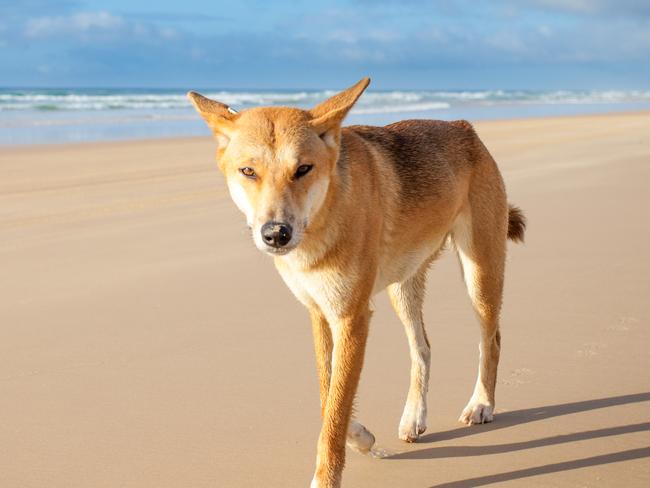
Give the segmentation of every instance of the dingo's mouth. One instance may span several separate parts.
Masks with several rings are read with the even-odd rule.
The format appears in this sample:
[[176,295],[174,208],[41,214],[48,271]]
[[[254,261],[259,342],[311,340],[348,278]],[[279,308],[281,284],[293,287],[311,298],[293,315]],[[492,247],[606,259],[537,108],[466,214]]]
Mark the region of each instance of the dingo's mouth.
[[260,245],[256,241],[256,247],[261,251],[269,255],[274,256],[283,256],[288,254],[297,248],[297,244],[293,244],[282,247],[277,247],[269,246],[264,244]]
[[267,248],[262,249],[262,251],[270,255],[277,256],[281,256],[285,255],[289,253],[293,250],[295,249],[295,247],[287,248],[285,247],[281,248],[265,247]]

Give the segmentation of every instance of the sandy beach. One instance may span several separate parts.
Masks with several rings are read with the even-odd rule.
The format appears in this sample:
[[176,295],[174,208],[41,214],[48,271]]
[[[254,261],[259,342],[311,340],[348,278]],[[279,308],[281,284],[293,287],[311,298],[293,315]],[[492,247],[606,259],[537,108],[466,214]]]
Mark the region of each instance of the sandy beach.
[[[316,442],[320,425],[316,374],[308,315],[283,284],[270,259],[257,251],[213,161],[215,145],[208,137],[105,143],[0,147],[0,487],[12,488],[308,487],[314,468]],[[483,122],[475,127],[502,169],[511,202],[523,208],[530,222],[525,245],[510,244],[502,325],[503,339],[495,423],[465,428],[456,421],[471,392],[476,374],[478,327],[466,295],[455,256],[447,251],[430,272],[425,317],[433,353],[428,430],[419,443],[408,445],[397,440],[397,428],[408,386],[409,361],[405,337],[384,293],[378,296],[358,399],[358,417],[374,434],[388,458],[376,459],[349,451],[343,480],[346,487],[467,487],[484,486],[567,487],[650,487],[650,159],[650,112]]]

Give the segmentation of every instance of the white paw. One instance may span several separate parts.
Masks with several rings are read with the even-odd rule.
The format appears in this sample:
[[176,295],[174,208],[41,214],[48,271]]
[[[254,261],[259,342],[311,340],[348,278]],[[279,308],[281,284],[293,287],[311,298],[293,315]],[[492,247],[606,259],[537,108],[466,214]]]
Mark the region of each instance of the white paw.
[[352,420],[349,425],[346,441],[347,446],[354,450],[363,454],[368,454],[375,443],[375,439],[374,435],[358,422]]
[[422,433],[426,432],[426,408],[423,403],[414,408],[409,405],[406,405],[400,422],[398,434],[400,440],[411,443],[416,441]]
[[494,406],[479,402],[479,401],[470,400],[470,401],[463,411],[459,419],[459,422],[469,425],[487,423],[493,421],[493,416]]

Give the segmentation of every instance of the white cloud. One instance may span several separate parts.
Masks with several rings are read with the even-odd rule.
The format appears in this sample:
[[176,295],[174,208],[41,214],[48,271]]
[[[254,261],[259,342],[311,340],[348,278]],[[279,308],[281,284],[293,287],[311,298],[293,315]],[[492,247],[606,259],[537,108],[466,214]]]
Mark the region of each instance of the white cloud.
[[30,38],[50,37],[62,34],[79,33],[83,33],[101,30],[106,31],[123,29],[126,24],[123,18],[104,11],[97,12],[80,12],[72,14],[68,16],[49,16],[30,18],[25,25],[25,35]]
[[618,16],[636,16],[640,14],[650,14],[650,3],[646,0],[527,0],[518,2],[519,5],[524,4],[531,4],[539,7],[557,11],[569,12],[577,14],[599,15],[608,14]]
[[599,6],[598,4],[603,3],[596,0],[536,0],[535,3],[543,7],[549,7],[549,8],[582,13],[593,13]]
[[67,15],[33,17],[26,20],[22,32],[24,38],[34,42],[48,43],[52,40],[73,43],[80,45],[94,44],[122,44],[128,42],[135,42],[147,44],[157,44],[181,39],[183,34],[169,26],[160,26],[149,23],[136,21],[105,11],[96,11],[94,12],[78,12]]

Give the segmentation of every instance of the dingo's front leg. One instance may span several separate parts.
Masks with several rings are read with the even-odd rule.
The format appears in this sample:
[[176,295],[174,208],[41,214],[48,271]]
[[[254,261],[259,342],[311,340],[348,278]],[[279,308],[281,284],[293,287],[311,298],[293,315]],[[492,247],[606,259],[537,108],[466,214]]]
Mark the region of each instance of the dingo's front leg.
[[[313,332],[316,361],[320,390],[321,417],[323,417],[329,391],[331,376],[333,343],[331,331],[328,322],[318,308],[312,307],[310,311]],[[375,441],[374,435],[369,431],[360,423],[352,418],[350,418],[347,434],[347,445],[352,449],[363,454],[369,453]]]
[[323,410],[323,422],[318,444],[318,451],[315,474],[311,484],[311,488],[336,488],[340,486],[341,474],[345,460],[345,448],[348,425],[350,421],[353,403],[363,363],[370,311],[366,308],[350,317],[340,318],[332,328],[333,347],[331,377],[327,400]]
[[319,380],[320,401],[321,409],[321,416],[324,415],[330,384],[333,343],[331,331],[328,323],[326,319],[319,309],[313,306],[310,309],[310,315],[312,326],[316,363]]

